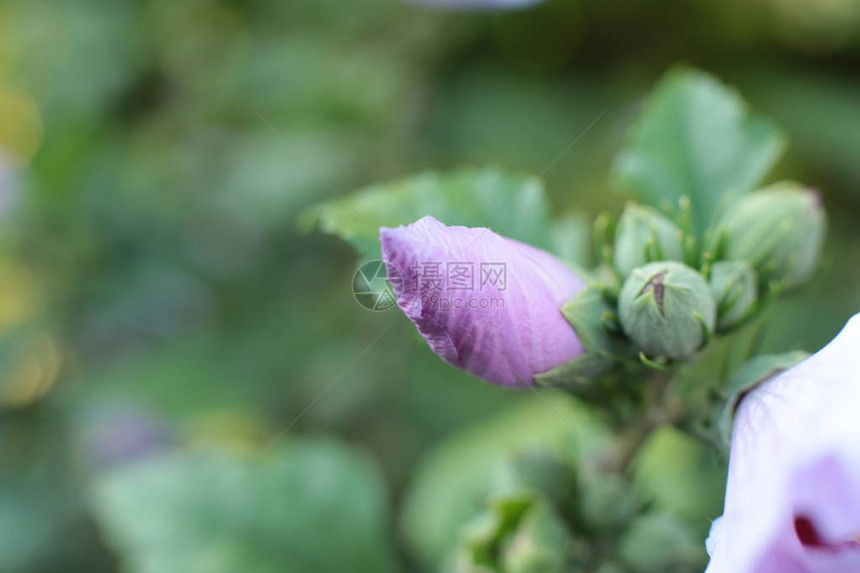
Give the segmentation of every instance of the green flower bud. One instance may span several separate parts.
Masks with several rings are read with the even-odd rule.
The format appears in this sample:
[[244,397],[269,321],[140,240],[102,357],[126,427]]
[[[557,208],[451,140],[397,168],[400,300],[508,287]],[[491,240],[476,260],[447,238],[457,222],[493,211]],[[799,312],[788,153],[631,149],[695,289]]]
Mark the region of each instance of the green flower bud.
[[756,269],[763,284],[788,288],[796,286],[807,280],[816,267],[826,228],[826,217],[817,193],[793,183],[781,183],[743,197],[725,213],[717,235],[722,247],[722,258],[733,260],[746,260]]
[[624,283],[619,299],[619,313],[624,332],[649,356],[676,359],[689,358],[706,343],[708,336],[714,331],[716,316],[716,305],[709,286],[701,274],[681,263],[662,260],[636,269]]
[[626,277],[636,268],[642,266],[651,261],[660,260],[684,261],[683,236],[682,231],[675,223],[658,211],[650,207],[630,203],[626,207],[619,221],[616,232],[614,259],[615,267],[622,276]]
[[711,269],[710,286],[717,305],[717,330],[725,331],[743,321],[754,310],[758,297],[758,280],[755,272],[746,261],[721,261],[714,264]]
[[538,502],[533,505],[523,517],[516,530],[503,546],[500,559],[501,571],[508,573],[564,573],[566,564],[572,543],[571,537],[564,523],[548,503]]

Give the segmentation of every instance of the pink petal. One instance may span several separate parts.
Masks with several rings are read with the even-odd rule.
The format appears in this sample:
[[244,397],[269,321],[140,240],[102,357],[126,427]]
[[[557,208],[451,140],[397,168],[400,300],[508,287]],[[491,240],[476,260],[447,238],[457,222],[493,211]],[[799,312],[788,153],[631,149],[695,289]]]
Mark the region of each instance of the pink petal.
[[[446,361],[487,381],[504,386],[524,386],[532,384],[533,376],[561,365],[579,356],[583,348],[573,329],[560,312],[560,307],[584,286],[584,282],[562,263],[543,251],[504,237],[482,228],[448,227],[430,216],[407,226],[381,229],[383,257],[391,276],[396,271],[403,279],[402,285],[394,284],[399,306],[412,321],[436,353]],[[472,288],[450,282],[438,283],[425,280],[427,273],[417,273],[435,264],[447,279],[448,264],[472,266],[474,281]],[[504,269],[505,285],[484,281],[483,269]]]

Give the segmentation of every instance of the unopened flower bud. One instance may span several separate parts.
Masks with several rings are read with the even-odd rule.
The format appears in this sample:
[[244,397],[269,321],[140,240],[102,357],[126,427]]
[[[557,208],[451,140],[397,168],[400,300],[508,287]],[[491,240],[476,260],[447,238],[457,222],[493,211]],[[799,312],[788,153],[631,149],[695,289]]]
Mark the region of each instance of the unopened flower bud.
[[654,208],[631,203],[627,205],[619,221],[616,233],[614,256],[615,267],[622,276],[626,277],[636,268],[656,260],[665,260],[682,261],[684,256],[682,231],[675,223]]
[[724,331],[736,325],[748,317],[755,307],[758,297],[758,280],[755,272],[747,261],[721,261],[714,264],[711,269],[710,286],[717,305],[717,330]]
[[701,274],[681,263],[661,260],[636,269],[624,283],[619,300],[619,313],[624,332],[649,356],[676,359],[688,358],[703,346],[714,329],[716,318],[716,305],[707,282]]
[[756,269],[763,284],[780,286],[786,288],[797,286],[809,278],[816,266],[826,230],[826,218],[818,193],[793,183],[781,183],[743,197],[723,216],[718,235],[723,247],[723,258],[734,260],[746,260]]
[[560,261],[544,251],[496,234],[488,229],[447,226],[429,216],[407,226],[380,229],[382,253],[390,277],[399,276],[403,281],[392,281],[399,307],[415,325],[434,351],[447,362],[491,383],[504,386],[529,386],[534,384],[534,377],[578,358],[584,351],[581,341],[559,308],[585,287],[584,281]]

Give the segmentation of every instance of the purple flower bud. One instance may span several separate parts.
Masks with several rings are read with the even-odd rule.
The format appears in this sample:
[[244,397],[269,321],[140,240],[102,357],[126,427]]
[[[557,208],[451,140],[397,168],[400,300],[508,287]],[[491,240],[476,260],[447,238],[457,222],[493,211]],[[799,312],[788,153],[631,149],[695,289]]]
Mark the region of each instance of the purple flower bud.
[[761,385],[743,399],[735,416],[724,515],[713,524],[707,544],[711,559],[706,573],[855,573],[860,570],[860,394],[860,315],[856,315],[831,343],[812,357]]
[[413,224],[380,230],[383,256],[399,307],[413,322],[434,351],[447,362],[484,380],[502,386],[530,386],[535,376],[573,360],[583,353],[583,347],[572,327],[561,314],[560,307],[584,287],[584,282],[562,263],[544,251],[498,235],[485,228],[448,227],[431,217],[425,217]]

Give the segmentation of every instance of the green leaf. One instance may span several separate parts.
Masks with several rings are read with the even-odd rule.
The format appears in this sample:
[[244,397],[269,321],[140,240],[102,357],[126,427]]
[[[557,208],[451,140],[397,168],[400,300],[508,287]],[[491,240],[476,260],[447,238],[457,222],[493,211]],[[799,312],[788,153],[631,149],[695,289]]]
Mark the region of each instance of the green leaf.
[[681,68],[670,71],[656,87],[632,131],[626,148],[616,159],[613,176],[621,188],[636,195],[643,201],[668,211],[677,209],[681,198],[690,197],[694,230],[702,234],[718,212],[732,198],[747,193],[757,186],[780,156],[785,146],[785,138],[774,124],[748,111],[745,103],[737,93],[709,75],[695,70]]
[[486,497],[491,487],[489,476],[513,455],[534,449],[549,450],[567,459],[577,459],[582,455],[600,451],[606,439],[606,429],[581,404],[565,395],[541,391],[541,396],[531,398],[511,409],[453,436],[434,450],[420,464],[415,479],[406,493],[402,521],[406,540],[429,569],[436,568],[455,546],[463,525],[484,509]]
[[346,571],[365,571],[369,573],[392,573],[395,569],[385,522],[386,506],[384,488],[376,469],[363,457],[340,444],[321,440],[297,441],[264,456],[251,457],[219,451],[198,451],[168,454],[115,470],[96,480],[92,496],[94,513],[106,539],[119,553],[124,562],[124,570],[133,573],[233,573],[244,570],[259,573],[342,573]]
[[607,326],[617,325],[618,318],[614,307],[608,303],[599,286],[589,286],[581,291],[562,307],[562,313],[574,328],[586,352],[578,358],[549,371],[535,376],[535,383],[539,386],[572,388],[585,386],[612,368],[617,359],[628,353],[622,339],[607,330]]
[[392,227],[409,224],[429,214],[447,225],[459,225],[473,227],[487,227],[502,235],[548,250],[553,248],[553,239],[543,181],[533,176],[509,173],[494,169],[466,169],[443,174],[426,173],[391,183],[370,186],[339,200],[326,202],[311,207],[301,215],[300,225],[306,229],[317,226],[323,231],[338,236],[352,244],[363,259],[378,259],[380,255],[378,236],[379,228],[383,226]]

